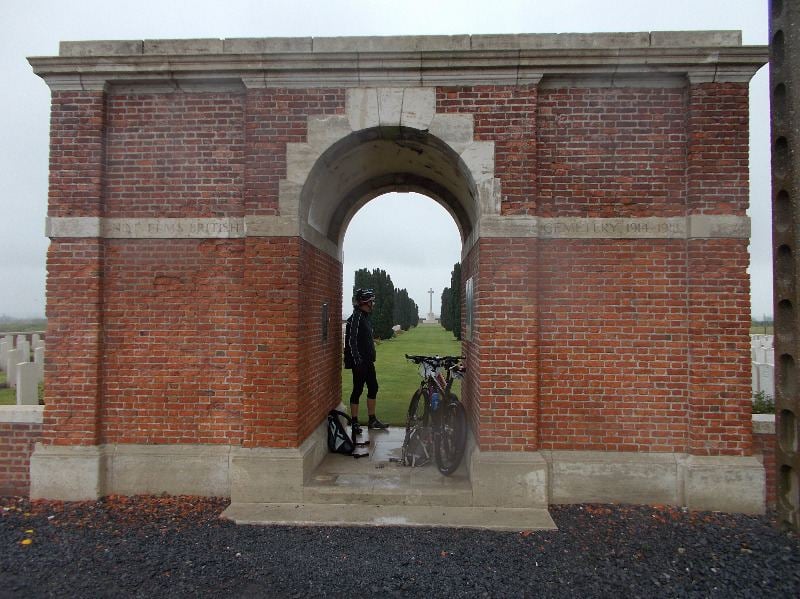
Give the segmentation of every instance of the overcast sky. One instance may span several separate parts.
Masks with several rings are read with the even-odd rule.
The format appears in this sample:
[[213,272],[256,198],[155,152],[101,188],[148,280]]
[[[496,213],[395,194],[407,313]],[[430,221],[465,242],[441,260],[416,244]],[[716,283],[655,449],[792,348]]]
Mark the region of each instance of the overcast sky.
[[[595,32],[742,29],[744,44],[767,44],[767,0],[241,0],[187,0],[87,1],[0,0],[0,73],[4,87],[0,99],[0,207],[0,315],[31,316],[44,315],[45,257],[48,241],[44,236],[47,193],[49,88],[30,69],[25,57],[57,55],[59,40],[308,36]],[[428,309],[428,288],[434,288],[434,311],[438,313],[439,296],[460,256],[460,242],[454,220],[431,199],[413,194],[393,194],[371,201],[353,219],[345,237],[345,292],[352,288],[352,272],[359,267],[383,268],[391,275],[396,287],[407,288],[424,316]],[[768,78],[765,66],[751,82],[751,281],[754,317],[772,313],[770,220]],[[441,236],[431,237],[430,230],[441,231]]]

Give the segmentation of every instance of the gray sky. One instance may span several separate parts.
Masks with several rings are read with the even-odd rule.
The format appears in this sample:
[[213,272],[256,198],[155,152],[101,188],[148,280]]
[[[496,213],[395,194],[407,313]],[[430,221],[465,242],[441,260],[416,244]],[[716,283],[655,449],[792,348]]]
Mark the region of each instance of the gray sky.
[[[0,0],[0,74],[4,83],[0,101],[0,194],[0,238],[3,242],[0,258],[0,315],[33,316],[44,315],[45,258],[48,241],[44,236],[47,195],[49,88],[30,70],[26,56],[57,55],[60,40],[231,37],[595,32],[725,29],[743,30],[743,44],[767,44],[767,0],[451,0],[188,0],[86,1]],[[345,292],[352,288],[352,272],[359,267],[383,268],[391,275],[396,287],[406,287],[424,315],[428,308],[428,288],[434,288],[434,311],[438,312],[439,297],[460,254],[460,242],[454,221],[442,208],[424,196],[392,194],[369,202],[353,219],[345,239]],[[765,66],[751,82],[751,281],[754,317],[772,313],[768,77]],[[444,233],[436,239],[418,235],[420,221]],[[371,256],[369,261],[355,261],[355,256]]]

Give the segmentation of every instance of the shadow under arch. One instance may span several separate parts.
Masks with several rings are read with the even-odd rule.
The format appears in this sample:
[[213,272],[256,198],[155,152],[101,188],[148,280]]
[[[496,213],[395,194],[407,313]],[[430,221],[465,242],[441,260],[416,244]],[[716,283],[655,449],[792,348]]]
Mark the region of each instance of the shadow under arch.
[[348,223],[358,210],[371,199],[391,191],[414,191],[432,198],[444,207],[455,220],[463,243],[474,231],[478,216],[478,194],[474,180],[467,166],[455,150],[444,142],[426,131],[402,127],[376,127],[355,132],[333,144],[317,160],[311,170],[301,191],[299,205],[300,217],[340,249]]

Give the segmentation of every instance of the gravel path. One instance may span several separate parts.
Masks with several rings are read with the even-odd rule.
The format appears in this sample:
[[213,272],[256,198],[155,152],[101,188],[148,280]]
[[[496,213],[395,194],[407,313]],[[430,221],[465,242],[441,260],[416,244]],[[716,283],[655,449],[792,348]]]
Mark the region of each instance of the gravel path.
[[228,500],[181,497],[113,497],[97,502],[35,502],[9,497],[0,499],[0,597],[347,597],[395,596],[514,597],[800,597],[800,539],[776,529],[769,518],[687,511],[665,507],[592,505],[550,507],[559,531],[510,533],[453,529],[290,527],[239,526],[217,519]]

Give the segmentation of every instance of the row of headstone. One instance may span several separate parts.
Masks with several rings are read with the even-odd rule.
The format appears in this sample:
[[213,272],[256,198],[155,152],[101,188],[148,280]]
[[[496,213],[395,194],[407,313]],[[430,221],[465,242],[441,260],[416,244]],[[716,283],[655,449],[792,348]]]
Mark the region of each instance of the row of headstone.
[[38,405],[38,387],[44,378],[45,343],[37,333],[32,333],[30,340],[23,334],[15,336],[7,334],[0,341],[0,369],[5,371],[8,386],[16,389],[16,405]]
[[751,349],[752,393],[754,396],[758,393],[762,393],[766,396],[775,397],[774,376],[774,335],[751,335]]

